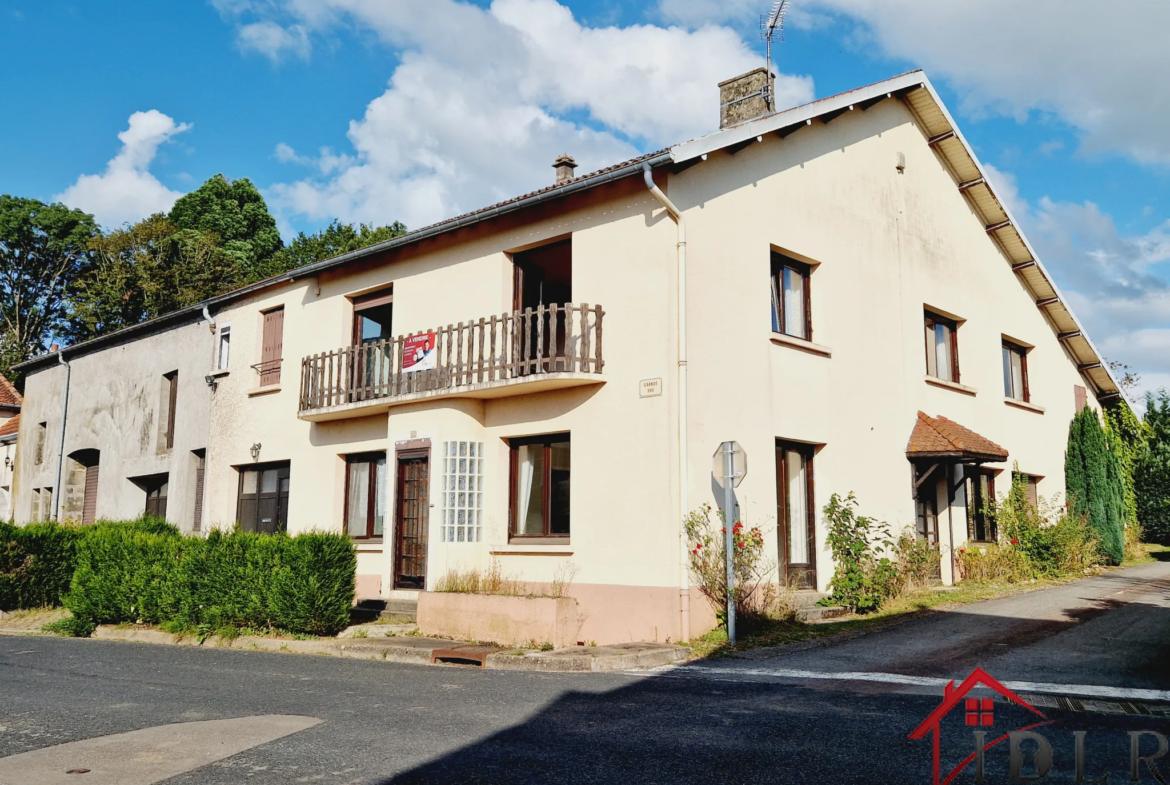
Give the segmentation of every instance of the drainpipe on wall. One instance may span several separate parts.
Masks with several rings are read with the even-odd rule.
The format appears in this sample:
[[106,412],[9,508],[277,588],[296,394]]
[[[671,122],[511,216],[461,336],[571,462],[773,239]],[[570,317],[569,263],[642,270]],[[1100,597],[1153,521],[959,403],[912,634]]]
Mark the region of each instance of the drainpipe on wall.
[[63,359],[63,354],[59,349],[57,354],[60,365],[65,366],[66,372],[65,384],[62,399],[61,426],[58,455],[56,499],[55,498],[54,520],[60,520],[60,511],[64,494],[63,475],[63,463],[69,393],[70,389],[71,371],[71,365]]
[[[643,162],[642,167],[645,184],[653,196],[662,204],[677,226],[677,263],[678,295],[677,336],[678,347],[677,370],[678,400],[678,496],[680,515],[685,516],[689,513],[688,476],[687,378],[686,303],[686,239],[685,222],[680,212],[654,182],[650,165]],[[680,578],[681,637],[683,641],[690,641],[689,579],[689,561],[687,557],[687,546],[680,526],[679,539],[681,573]]]

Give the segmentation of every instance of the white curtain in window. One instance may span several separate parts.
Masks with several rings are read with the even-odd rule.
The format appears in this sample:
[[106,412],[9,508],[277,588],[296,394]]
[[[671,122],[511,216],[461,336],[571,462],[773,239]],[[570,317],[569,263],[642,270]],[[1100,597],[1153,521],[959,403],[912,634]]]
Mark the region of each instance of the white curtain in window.
[[809,563],[808,544],[808,511],[807,486],[804,456],[794,450],[787,450],[786,456],[788,489],[788,551],[790,564],[805,564]]
[[1009,351],[1010,356],[1012,375],[1012,391],[1009,396],[1020,401],[1024,398],[1024,376],[1023,372],[1022,353],[1015,351]]
[[523,445],[519,447],[517,459],[518,481],[518,510],[520,517],[519,531],[523,534],[543,534],[543,445]]
[[386,503],[386,457],[377,458],[376,465],[375,507],[374,536],[382,536]]
[[349,475],[349,493],[347,514],[348,532],[351,536],[365,536],[367,531],[368,513],[369,475],[369,462],[348,463]]
[[777,279],[774,274],[771,279],[772,332],[780,332],[780,298]]
[[797,337],[805,338],[804,283],[802,275],[797,271],[786,266],[783,270],[784,286],[784,319],[785,333]]
[[1013,370],[1011,355],[1014,353],[1006,346],[1002,348],[1003,371],[1004,377],[1004,391],[1005,397],[1014,398]]
[[952,381],[952,366],[950,352],[949,328],[945,324],[936,323],[934,327],[935,342],[934,343],[937,378],[946,381]]

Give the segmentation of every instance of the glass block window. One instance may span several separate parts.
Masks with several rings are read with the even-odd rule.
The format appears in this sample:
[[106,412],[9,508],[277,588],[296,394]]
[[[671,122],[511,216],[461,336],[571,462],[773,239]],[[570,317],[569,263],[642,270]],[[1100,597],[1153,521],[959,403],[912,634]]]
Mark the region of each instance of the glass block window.
[[482,541],[484,453],[483,443],[463,441],[448,441],[443,443],[442,454],[443,468],[442,491],[442,542],[478,542]]

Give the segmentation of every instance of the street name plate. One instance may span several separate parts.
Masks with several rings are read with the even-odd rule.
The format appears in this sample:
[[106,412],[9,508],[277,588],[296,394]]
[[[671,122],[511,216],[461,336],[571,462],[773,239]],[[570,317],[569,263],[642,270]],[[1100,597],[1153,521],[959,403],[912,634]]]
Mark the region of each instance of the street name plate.
[[661,378],[649,379],[641,380],[639,392],[641,397],[652,397],[662,395],[662,382]]

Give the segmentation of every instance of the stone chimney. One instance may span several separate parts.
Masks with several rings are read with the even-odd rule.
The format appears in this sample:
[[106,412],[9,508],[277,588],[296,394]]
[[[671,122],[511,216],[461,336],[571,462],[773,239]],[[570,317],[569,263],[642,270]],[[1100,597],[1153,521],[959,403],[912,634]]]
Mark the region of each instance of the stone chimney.
[[574,179],[574,170],[578,165],[573,158],[566,153],[564,153],[555,160],[553,166],[556,171],[556,184],[559,185]]
[[719,83],[720,95],[720,129],[726,128],[773,112],[769,105],[768,96],[771,86],[767,77],[767,70],[761,67],[737,77]]

